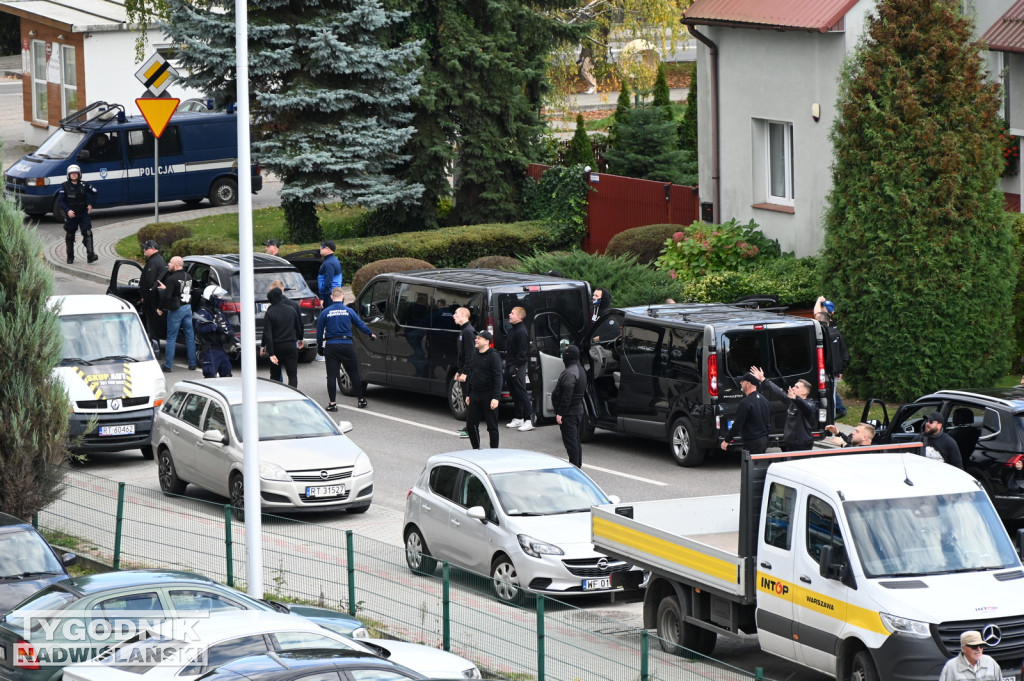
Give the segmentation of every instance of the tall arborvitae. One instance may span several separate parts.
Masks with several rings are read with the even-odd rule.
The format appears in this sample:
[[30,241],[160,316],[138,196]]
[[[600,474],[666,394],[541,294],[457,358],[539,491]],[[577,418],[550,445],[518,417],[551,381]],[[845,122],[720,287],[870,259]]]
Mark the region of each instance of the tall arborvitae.
[[[404,147],[413,133],[410,100],[419,90],[414,64],[420,44],[410,41],[387,44],[396,27],[409,13],[386,10],[378,0],[253,0],[249,4],[249,45],[253,122],[253,158],[279,176],[284,184],[281,193],[291,239],[300,242],[316,241],[321,236],[314,206],[331,199],[370,208],[416,201],[424,189],[420,184],[395,178],[395,168],[409,159]],[[182,0],[171,0],[165,29],[176,44],[182,45],[180,57],[187,85],[232,99],[235,86],[233,0],[214,0],[198,5]]]
[[671,105],[670,90],[667,81],[666,71],[664,62],[659,62],[653,90],[652,104],[655,106],[667,107]]
[[685,112],[678,128],[678,139],[680,149],[697,154],[697,90],[696,62],[693,62],[687,96]]
[[0,369],[4,378],[0,383],[0,490],[0,511],[26,520],[57,498],[61,485],[61,464],[66,463],[70,405],[63,384],[51,374],[61,359],[63,343],[58,320],[45,304],[53,289],[52,275],[42,259],[42,245],[33,228],[26,230],[20,209],[9,200],[0,200]]
[[843,74],[832,139],[834,146],[833,182],[826,218],[825,293],[837,303],[837,319],[853,358],[844,378],[858,394],[905,401],[937,388],[991,385],[1009,367],[1011,299],[1019,265],[998,185],[1001,168],[998,115],[1000,104],[999,85],[986,79],[970,21],[962,15],[959,3],[942,0],[880,0],[865,36]]
[[682,184],[688,180],[687,171],[692,171],[694,167],[687,167],[688,156],[677,147],[674,121],[665,119],[663,107],[641,106],[632,110],[625,122],[617,125],[616,139],[612,147],[605,151],[604,157],[609,163],[609,172],[619,175]]
[[566,166],[571,166],[579,164],[593,168],[596,168],[596,161],[592,145],[585,128],[585,122],[582,114],[577,113],[576,122],[576,129],[573,137],[570,142],[569,147],[562,164]]
[[617,100],[616,108],[613,114],[611,123],[609,127],[609,144],[614,144],[616,140],[619,126],[623,124],[627,121],[632,110],[631,92],[627,82],[624,78],[621,82],[620,91]]

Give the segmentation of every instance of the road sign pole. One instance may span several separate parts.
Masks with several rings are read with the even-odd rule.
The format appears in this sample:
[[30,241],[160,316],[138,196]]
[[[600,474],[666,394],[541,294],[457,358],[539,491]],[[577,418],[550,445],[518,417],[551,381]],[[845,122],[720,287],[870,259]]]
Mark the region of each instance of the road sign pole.
[[159,138],[154,137],[154,195],[155,217],[155,222],[159,224],[159,154],[158,150],[159,142]]

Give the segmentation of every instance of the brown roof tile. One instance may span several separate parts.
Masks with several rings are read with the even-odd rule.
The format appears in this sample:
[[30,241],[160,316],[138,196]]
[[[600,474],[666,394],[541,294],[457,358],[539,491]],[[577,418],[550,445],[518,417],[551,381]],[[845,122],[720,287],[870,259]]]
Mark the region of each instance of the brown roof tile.
[[722,25],[783,30],[805,30],[825,32],[837,25],[858,0],[696,0],[684,14],[683,22],[707,25]]
[[979,42],[985,43],[990,50],[1024,53],[1024,0],[1018,0],[980,37]]

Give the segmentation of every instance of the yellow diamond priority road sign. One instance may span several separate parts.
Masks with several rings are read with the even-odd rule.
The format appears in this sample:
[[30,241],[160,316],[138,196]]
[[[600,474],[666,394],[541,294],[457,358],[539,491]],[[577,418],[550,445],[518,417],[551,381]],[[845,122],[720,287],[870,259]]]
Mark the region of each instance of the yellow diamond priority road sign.
[[135,74],[137,79],[157,97],[161,95],[173,79],[178,75],[175,69],[158,53],[154,53]]

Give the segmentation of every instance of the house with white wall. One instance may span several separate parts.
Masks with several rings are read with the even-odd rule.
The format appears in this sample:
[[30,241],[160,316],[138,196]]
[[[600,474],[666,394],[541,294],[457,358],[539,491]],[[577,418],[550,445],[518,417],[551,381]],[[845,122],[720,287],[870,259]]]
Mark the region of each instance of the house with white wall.
[[[698,43],[698,98],[699,180],[703,217],[721,221],[736,218],[743,222],[753,219],[767,236],[778,240],[783,249],[803,256],[818,253],[824,244],[823,218],[831,185],[832,146],[829,137],[836,113],[839,78],[844,61],[857,46],[875,4],[874,0],[818,0],[809,3],[790,0],[695,0],[682,19]],[[1009,0],[973,0],[965,9],[975,17],[977,35],[992,25],[1010,8]],[[990,73],[999,78],[1005,60],[990,52]],[[1022,91],[1020,115],[1014,121],[1024,129],[1024,95]],[[1024,60],[1024,35],[1019,35],[1020,57]],[[1004,180],[1008,191],[1020,182]]]
[[[138,114],[134,99],[145,96],[145,87],[134,77],[141,64],[135,62],[135,42],[140,34],[138,29],[128,23],[123,0],[1,0],[0,11],[20,17],[23,72],[24,142],[39,145],[56,127],[61,119],[95,101],[123,104],[128,115]],[[172,84],[168,94],[183,99],[202,95]],[[166,47],[167,40],[151,29],[151,52]]]

